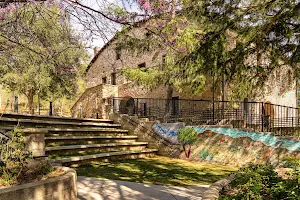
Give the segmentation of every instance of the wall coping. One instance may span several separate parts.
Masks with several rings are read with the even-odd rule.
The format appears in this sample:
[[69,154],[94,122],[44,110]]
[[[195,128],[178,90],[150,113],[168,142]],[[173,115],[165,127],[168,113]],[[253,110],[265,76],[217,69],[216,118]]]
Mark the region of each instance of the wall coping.
[[219,194],[221,190],[229,184],[234,178],[236,174],[232,174],[227,177],[216,182],[211,185],[210,186],[204,193],[202,199],[203,200],[215,200],[219,198]]

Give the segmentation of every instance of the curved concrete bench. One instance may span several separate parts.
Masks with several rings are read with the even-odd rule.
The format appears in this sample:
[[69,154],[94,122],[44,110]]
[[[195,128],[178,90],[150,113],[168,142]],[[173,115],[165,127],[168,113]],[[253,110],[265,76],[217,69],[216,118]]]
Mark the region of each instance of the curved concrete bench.
[[44,200],[48,199],[55,200],[77,200],[77,194],[76,179],[77,181],[76,171],[73,169],[65,167],[56,167],[66,172],[64,175],[58,177],[52,178],[46,180],[30,183],[20,185],[7,188],[0,189],[0,200],[11,200],[13,199],[18,200]]

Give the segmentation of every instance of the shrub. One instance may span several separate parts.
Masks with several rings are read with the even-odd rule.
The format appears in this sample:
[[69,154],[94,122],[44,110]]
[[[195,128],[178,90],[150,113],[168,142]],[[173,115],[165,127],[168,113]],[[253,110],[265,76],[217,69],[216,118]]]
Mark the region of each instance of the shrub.
[[300,199],[300,176],[299,169],[294,169],[292,173],[285,179],[281,177],[274,171],[274,167],[270,165],[256,165],[252,164],[248,167],[240,169],[240,172],[230,184],[229,187],[229,191],[225,191],[225,193],[219,199],[223,200],[232,199],[248,200],[253,199],[257,200],[270,199]]
[[[181,144],[183,147],[186,157],[189,158],[190,156],[191,149],[191,145],[195,144],[197,142],[198,138],[198,134],[195,130],[194,128],[189,127],[185,127],[180,129],[179,129],[177,134],[178,136],[178,140]],[[187,145],[189,146],[187,151],[186,147]]]
[[3,185],[10,185],[14,184],[24,169],[25,163],[26,163],[26,159],[31,157],[31,154],[29,152],[25,150],[25,144],[23,135],[18,128],[15,128],[15,129],[9,132],[4,135],[2,135],[0,149],[0,175],[2,179],[1,181]]

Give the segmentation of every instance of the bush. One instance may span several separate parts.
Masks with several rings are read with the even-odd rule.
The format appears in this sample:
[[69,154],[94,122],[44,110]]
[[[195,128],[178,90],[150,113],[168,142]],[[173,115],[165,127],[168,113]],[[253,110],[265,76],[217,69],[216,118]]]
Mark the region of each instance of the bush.
[[0,149],[0,175],[2,179],[1,182],[2,185],[10,185],[15,184],[17,179],[20,175],[24,169],[25,163],[26,163],[26,159],[31,157],[31,154],[27,151],[25,149],[25,144],[23,135],[18,128],[13,129],[15,130],[9,132],[5,134],[6,136],[2,135]]
[[248,167],[242,168],[239,173],[235,178],[229,185],[229,189],[225,190],[219,199],[223,200],[227,199],[246,200],[254,199],[252,200],[261,200],[265,199],[269,200],[278,199],[300,199],[300,177],[299,168],[295,168],[289,175],[288,178],[284,179],[277,174],[278,173],[274,171],[274,167],[270,165],[256,165],[252,164]]
[[[177,134],[178,136],[178,140],[181,144],[182,145],[185,152],[186,157],[188,158],[190,157],[191,145],[195,144],[197,142],[198,138],[198,134],[195,130],[194,128],[189,127],[185,127],[180,129],[179,129]],[[190,145],[189,146],[188,150],[186,149],[186,145]]]

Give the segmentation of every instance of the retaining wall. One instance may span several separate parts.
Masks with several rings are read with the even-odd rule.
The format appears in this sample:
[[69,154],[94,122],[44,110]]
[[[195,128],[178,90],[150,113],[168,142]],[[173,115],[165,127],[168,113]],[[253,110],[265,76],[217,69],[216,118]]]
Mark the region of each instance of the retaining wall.
[[46,180],[20,185],[2,189],[0,189],[0,199],[3,200],[51,200],[77,200],[76,175],[76,171],[72,169],[64,167],[59,168],[67,172],[62,176],[57,177]]

